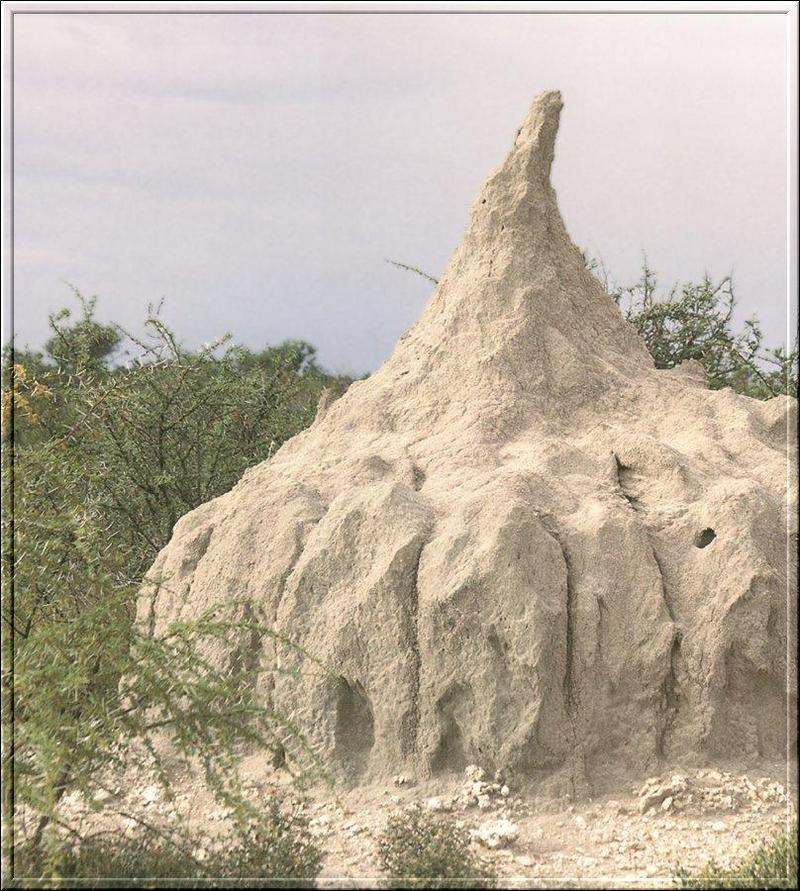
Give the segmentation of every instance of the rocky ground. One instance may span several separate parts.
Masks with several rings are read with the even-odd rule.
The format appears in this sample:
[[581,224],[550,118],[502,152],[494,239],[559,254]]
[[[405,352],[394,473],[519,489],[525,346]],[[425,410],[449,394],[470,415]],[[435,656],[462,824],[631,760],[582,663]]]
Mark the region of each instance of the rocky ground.
[[[655,776],[623,793],[577,803],[522,793],[474,765],[449,783],[420,782],[401,774],[388,783],[359,788],[348,793],[328,791],[314,795],[305,803],[311,830],[327,853],[320,883],[322,887],[373,887],[382,876],[376,842],[388,817],[401,809],[418,808],[439,813],[469,830],[476,854],[500,879],[501,887],[570,886],[619,888],[671,886],[677,865],[693,871],[710,861],[726,866],[744,857],[766,837],[784,825],[794,809],[786,794],[786,765],[765,765],[756,773],[703,769]],[[141,820],[224,829],[227,814],[200,789],[184,782],[175,800],[167,805],[157,784],[112,789],[104,802],[117,812],[118,831],[133,834],[141,829]],[[264,798],[292,789],[282,774],[263,769],[249,786],[255,797]],[[101,819],[78,798],[64,802],[72,821],[88,823]],[[249,775],[259,773],[252,765]]]
[[449,813],[472,833],[476,850],[507,886],[524,887],[531,880],[608,886],[669,884],[678,863],[691,871],[712,860],[720,864],[732,863],[745,855],[767,835],[786,824],[788,807],[784,781],[779,780],[780,765],[774,772],[754,777],[708,770],[652,778],[626,794],[571,805],[516,795],[507,785],[487,782],[478,768],[468,768],[463,784],[444,794],[429,796],[423,786],[415,787],[396,777],[396,786],[376,797],[373,790],[353,793],[344,800],[344,812],[331,803],[317,803],[312,825],[330,850],[323,876],[332,885],[341,875],[369,879],[380,875],[374,840],[389,813],[402,807],[417,807]]

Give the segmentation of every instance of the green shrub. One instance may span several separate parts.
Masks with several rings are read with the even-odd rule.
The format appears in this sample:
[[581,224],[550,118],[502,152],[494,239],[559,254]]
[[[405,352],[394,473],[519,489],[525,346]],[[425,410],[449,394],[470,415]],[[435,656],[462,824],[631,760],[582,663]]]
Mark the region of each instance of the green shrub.
[[[256,696],[257,676],[273,668],[266,658],[246,668],[247,676],[233,677],[222,661],[205,661],[208,650],[237,652],[242,641],[273,634],[256,605],[234,596],[217,608],[172,624],[161,633],[133,621],[143,575],[170,537],[175,521],[194,507],[230,489],[247,468],[269,457],[281,444],[311,423],[322,391],[338,395],[349,381],[328,375],[316,364],[314,347],[294,340],[256,352],[230,345],[225,338],[196,350],[185,349],[154,309],[140,338],[95,320],[95,302],[76,293],[82,313],[75,319],[67,309],[53,315],[45,354],[4,349],[2,360],[2,564],[3,728],[12,744],[3,747],[3,807],[6,818],[5,850],[13,852],[12,816],[21,805],[39,815],[33,843],[39,849],[67,789],[91,793],[99,772],[131,767],[134,758],[146,755],[160,765],[153,739],[167,736],[173,754],[200,759],[210,789],[226,805],[242,808],[237,790],[238,746],[257,744],[283,756],[292,772],[309,754],[301,733]],[[169,586],[165,578],[152,580],[154,585]]]
[[683,888],[717,889],[736,888],[798,888],[798,852],[796,829],[788,831],[780,831],[758,848],[755,852],[735,866],[727,869],[716,866],[713,861],[708,864],[698,873],[694,875],[684,868],[677,869],[676,874]]
[[126,880],[201,879],[207,884],[210,879],[246,879],[255,880],[292,879],[297,887],[310,886],[320,871],[323,855],[309,831],[307,818],[301,813],[285,813],[274,803],[257,823],[235,833],[229,841],[220,846],[206,836],[189,836],[186,832],[144,833],[132,838],[121,838],[106,833],[85,838],[77,849],[66,847],[44,854],[41,847],[28,844],[16,848],[14,874],[19,881],[28,878],[61,880],[68,879],[97,880],[97,887],[102,886],[104,879]]
[[249,879],[292,878],[310,886],[319,873],[324,855],[310,832],[307,817],[300,810],[288,814],[280,810],[277,804],[272,804],[261,820],[223,852],[212,857],[206,864],[206,875],[212,876]]
[[688,282],[659,293],[657,277],[644,259],[640,280],[630,286],[609,288],[607,280],[603,282],[624,316],[636,329],[653,357],[657,369],[673,368],[690,359],[702,363],[709,388],[716,389],[727,387],[753,398],[768,399],[780,394],[798,396],[798,343],[788,352],[784,347],[766,348],[762,329],[756,316],[745,320],[740,331],[734,329],[734,314],[737,304],[732,276],[727,276],[714,283],[707,274],[698,282]]
[[99,887],[104,879],[195,878],[201,875],[202,865],[190,851],[170,842],[150,835],[129,839],[103,835],[86,838],[78,848],[63,848],[46,857],[39,847],[29,844],[18,847],[15,852],[14,877],[19,882],[27,879],[60,880],[77,878],[90,880],[95,878]]
[[409,810],[390,817],[378,843],[379,853],[383,868],[390,877],[394,886],[407,887],[475,887],[478,882],[487,888],[493,879],[482,869],[471,851],[468,832],[446,819],[418,811]]

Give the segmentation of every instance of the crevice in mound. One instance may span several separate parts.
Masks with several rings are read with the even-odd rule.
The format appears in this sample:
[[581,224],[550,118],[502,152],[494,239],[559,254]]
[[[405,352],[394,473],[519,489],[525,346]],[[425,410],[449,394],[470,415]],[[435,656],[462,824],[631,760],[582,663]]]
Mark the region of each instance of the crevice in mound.
[[166,592],[186,604],[189,599],[196,574],[201,562],[208,552],[213,535],[216,528],[216,524],[210,524],[202,529],[186,542],[179,570],[180,585],[175,587],[169,587],[167,583],[167,577],[161,575],[153,578],[149,572],[145,577],[144,583],[150,587],[148,609],[146,622],[147,634],[150,638],[154,637],[157,622],[158,602],[162,592]]
[[568,711],[572,714],[575,708],[575,696],[573,671],[574,653],[574,623],[575,597],[573,587],[572,568],[566,547],[559,541],[565,565],[566,575],[566,620],[565,643],[565,670],[563,684],[564,693]]
[[349,781],[355,781],[366,771],[371,751],[374,744],[374,720],[372,704],[363,686],[358,681],[350,682],[343,677],[336,679],[335,700],[336,719],[335,730],[335,753],[343,767]]
[[248,687],[254,685],[257,680],[261,661],[263,632],[262,627],[253,605],[249,600],[243,603],[241,621],[247,625],[251,625],[242,644],[234,649],[231,654],[228,669],[228,673],[233,677],[241,677],[243,685]]
[[569,727],[571,771],[570,776],[573,798],[578,795],[578,786],[588,787],[588,774],[586,766],[586,758],[577,727],[579,705],[574,676],[575,648],[575,623],[576,593],[574,589],[574,572],[569,552],[561,536],[550,524],[544,527],[559,546],[564,564],[566,600],[565,609],[566,618],[565,629],[565,666],[562,686],[564,701]]
[[422,555],[427,540],[420,542],[419,549],[411,572],[412,582],[410,594],[409,625],[409,643],[413,664],[411,725],[408,730],[408,739],[409,751],[403,754],[411,754],[417,751],[417,741],[420,718],[420,708],[421,658],[419,649],[418,626],[419,590],[418,584],[419,572]]
[[651,544],[652,554],[654,561],[659,573],[660,583],[661,597],[670,620],[675,623],[675,613],[669,595],[668,595],[664,569],[660,559],[657,554],[655,547]]
[[274,622],[277,611],[286,589],[289,578],[303,555],[311,533],[325,517],[329,508],[325,506],[319,516],[307,519],[295,525],[294,531],[295,543],[288,565],[278,578],[274,597],[271,601],[272,605],[270,621]]
[[682,632],[676,628],[670,648],[668,672],[661,686],[661,707],[662,717],[656,741],[656,752],[658,757],[663,759],[666,753],[667,739],[671,731],[679,709],[679,693],[677,677],[677,666],[680,655],[682,640]]
[[[322,508],[319,516],[296,524],[294,531],[295,538],[294,547],[288,565],[278,578],[274,597],[266,601],[269,612],[267,619],[270,626],[274,627],[279,606],[283,598],[289,578],[303,555],[312,530],[321,522],[329,509],[327,505]],[[270,709],[274,708],[274,701],[275,679],[273,672],[268,670],[263,678],[263,694],[266,706]],[[287,762],[286,753],[282,744],[278,743],[274,755],[273,766],[277,768],[284,767]],[[259,654],[263,654],[263,634],[259,634],[258,646]],[[274,638],[268,645],[273,655],[278,643]]]
[[663,564],[651,541],[652,556],[659,573],[661,597],[670,620],[674,627],[672,641],[670,647],[668,671],[661,685],[660,711],[661,715],[656,740],[656,753],[659,760],[666,756],[667,741],[679,711],[679,693],[677,677],[677,671],[683,636],[683,632],[676,624],[676,617],[674,608],[670,598]]
[[630,483],[632,472],[632,468],[621,461],[615,452],[611,451],[615,461],[617,481],[620,492],[632,509],[637,511],[641,510],[641,503],[632,493]]
[[162,585],[161,580],[151,580],[146,578],[145,581],[150,585],[150,589],[147,594],[148,600],[146,625],[147,631],[147,637],[153,638],[155,634],[156,623],[157,619],[156,610],[156,606]]

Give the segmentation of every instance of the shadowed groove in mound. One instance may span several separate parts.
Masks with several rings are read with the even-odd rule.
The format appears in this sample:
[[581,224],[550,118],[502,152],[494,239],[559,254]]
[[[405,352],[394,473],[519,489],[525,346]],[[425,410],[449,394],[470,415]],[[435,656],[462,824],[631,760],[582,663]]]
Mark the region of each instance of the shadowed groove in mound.
[[437,712],[439,716],[441,730],[439,744],[431,759],[431,770],[434,775],[449,771],[461,772],[467,766],[467,758],[464,748],[462,732],[459,721],[463,719],[461,712],[470,713],[473,707],[471,691],[461,684],[457,684],[442,697],[437,704]]
[[372,705],[362,685],[357,682],[350,683],[344,678],[338,678],[336,682],[336,706],[335,749],[349,780],[355,780],[365,772],[375,738]]

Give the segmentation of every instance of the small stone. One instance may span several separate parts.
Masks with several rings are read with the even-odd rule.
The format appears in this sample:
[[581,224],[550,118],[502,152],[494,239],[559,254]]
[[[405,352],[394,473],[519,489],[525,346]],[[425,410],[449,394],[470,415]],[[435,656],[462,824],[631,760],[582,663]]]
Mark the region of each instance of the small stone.
[[408,777],[404,775],[400,774],[394,776],[392,780],[393,784],[397,787],[405,785],[409,783]]
[[533,862],[532,858],[526,855],[515,856],[515,862],[519,865],[523,867],[529,867],[533,865],[534,860]]
[[486,848],[495,849],[509,846],[517,839],[519,832],[517,825],[508,820],[502,819],[494,821],[488,821],[470,832],[471,837]]
[[140,792],[140,798],[148,805],[155,803],[161,796],[161,790],[156,786],[151,785],[143,788]]
[[485,770],[477,765],[472,764],[465,768],[465,776],[469,781],[476,782],[483,781],[485,778]]
[[429,810],[435,812],[440,812],[448,810],[450,809],[440,797],[431,797],[426,802],[425,807]]
[[500,789],[500,795],[505,798],[507,798],[510,794],[510,790],[508,786],[507,785],[503,785]]
[[477,803],[480,810],[485,810],[490,809],[492,805],[491,798],[487,795],[480,795],[477,799]]
[[711,830],[717,833],[722,833],[727,831],[727,824],[723,821],[720,820],[712,822],[710,826]]
[[669,796],[662,801],[661,806],[662,811],[669,811],[672,807],[674,800],[672,796]]

